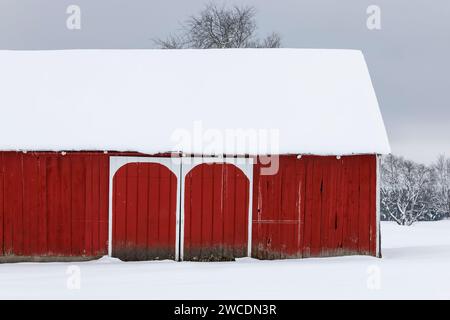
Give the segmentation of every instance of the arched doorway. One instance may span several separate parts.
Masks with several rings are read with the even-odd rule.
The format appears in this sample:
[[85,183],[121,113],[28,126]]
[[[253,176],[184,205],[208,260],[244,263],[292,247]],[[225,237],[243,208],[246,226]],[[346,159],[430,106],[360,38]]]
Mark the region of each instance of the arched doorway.
[[112,224],[111,229],[112,236],[111,255],[126,261],[146,260],[177,259],[177,205],[178,193],[177,176],[166,166],[160,163],[148,162],[130,162],[120,167],[113,176],[112,205]]
[[191,167],[183,165],[184,179],[182,224],[182,259],[190,261],[212,261],[231,260],[238,257],[248,256],[249,222],[250,186],[249,178],[243,171],[234,164],[212,162],[214,163],[204,163]]

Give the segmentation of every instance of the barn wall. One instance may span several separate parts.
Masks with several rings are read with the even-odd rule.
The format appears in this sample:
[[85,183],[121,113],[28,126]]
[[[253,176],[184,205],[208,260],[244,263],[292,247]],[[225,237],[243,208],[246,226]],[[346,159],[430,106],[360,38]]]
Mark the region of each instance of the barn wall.
[[260,174],[261,164],[254,165],[254,174],[253,221],[252,255],[257,258],[266,259],[313,257],[349,254],[365,254],[376,255],[377,236],[376,215],[376,155],[362,155],[360,156],[345,156],[338,159],[334,157],[304,156],[299,159],[295,156],[280,156],[278,174],[270,176]]
[[108,223],[108,198],[109,156],[102,153],[69,153],[65,155],[58,153],[38,153],[0,152],[0,255],[7,256],[59,256],[63,257],[80,256],[99,256],[107,253]]
[[[261,163],[254,166],[253,190],[252,255],[257,258],[266,259],[324,256],[350,254],[365,254],[376,255],[377,244],[376,205],[376,156],[371,155],[331,157],[303,156],[300,160],[293,156],[280,156],[280,170],[276,175],[266,176],[260,174]],[[109,153],[79,152],[66,154],[47,152],[26,153],[16,152],[0,152],[0,256],[25,256],[93,257],[108,254],[109,157],[113,155],[140,155],[133,153]],[[211,234],[215,236],[215,231],[211,228]],[[207,186],[206,191],[214,190]]]

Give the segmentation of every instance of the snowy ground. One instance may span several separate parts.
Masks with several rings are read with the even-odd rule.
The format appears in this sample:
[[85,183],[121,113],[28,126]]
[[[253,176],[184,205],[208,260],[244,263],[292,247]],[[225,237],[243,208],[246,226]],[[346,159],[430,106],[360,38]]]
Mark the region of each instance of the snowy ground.
[[[418,223],[411,227],[401,227],[391,223],[382,223],[383,251],[383,259],[356,256],[349,257],[275,261],[260,261],[249,259],[243,259],[236,262],[218,263],[187,263],[165,262],[127,263],[105,258],[98,261],[77,263],[75,269],[73,263],[25,263],[0,265],[0,299],[11,298],[55,298],[59,299],[98,298],[200,299],[270,299],[353,298],[360,299],[421,298],[450,299],[450,221]],[[80,286],[77,290],[77,278],[67,274],[75,274],[80,271]]]

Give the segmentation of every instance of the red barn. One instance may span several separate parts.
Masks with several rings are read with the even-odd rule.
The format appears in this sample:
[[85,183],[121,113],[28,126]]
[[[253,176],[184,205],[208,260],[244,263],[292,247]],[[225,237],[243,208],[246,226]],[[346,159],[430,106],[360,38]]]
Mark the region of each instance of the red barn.
[[248,256],[263,259],[318,257],[353,254],[380,256],[379,211],[379,155],[390,152],[386,132],[364,58],[359,51],[345,50],[260,49],[229,49],[225,50],[118,50],[0,51],[0,105],[2,117],[0,129],[0,261],[51,260],[80,260],[109,255],[126,260],[172,259],[177,260],[228,260]]

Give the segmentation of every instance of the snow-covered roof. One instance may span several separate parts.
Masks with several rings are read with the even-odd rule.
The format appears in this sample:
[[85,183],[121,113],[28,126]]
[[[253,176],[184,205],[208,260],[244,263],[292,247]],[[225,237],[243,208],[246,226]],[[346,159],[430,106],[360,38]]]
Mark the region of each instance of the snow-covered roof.
[[[347,50],[291,49],[216,49],[212,50],[70,50],[48,51],[0,51],[0,108],[1,114],[0,137],[0,150],[109,150],[154,153],[173,151],[183,151],[187,153],[216,153],[239,154],[272,153],[317,154],[390,153],[390,148],[375,94],[364,58],[360,51]],[[230,137],[242,128],[258,139],[248,143],[230,143]]]

